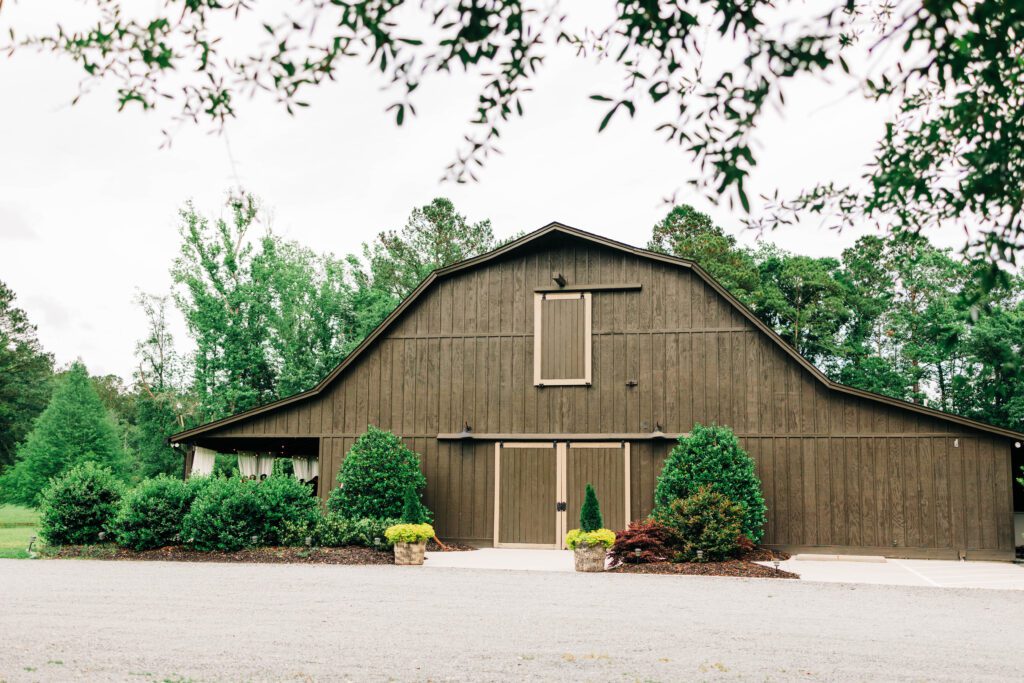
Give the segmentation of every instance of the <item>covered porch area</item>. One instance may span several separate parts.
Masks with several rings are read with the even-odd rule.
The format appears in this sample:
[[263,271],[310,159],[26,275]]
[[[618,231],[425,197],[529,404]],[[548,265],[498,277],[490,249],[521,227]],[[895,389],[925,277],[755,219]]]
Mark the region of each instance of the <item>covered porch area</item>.
[[255,480],[265,479],[276,471],[294,477],[310,486],[312,495],[324,495],[329,488],[329,484],[322,484],[320,465],[320,438],[314,437],[207,436],[197,438],[184,444],[183,477],[187,479],[192,476],[207,476],[232,466],[237,469],[238,476]]

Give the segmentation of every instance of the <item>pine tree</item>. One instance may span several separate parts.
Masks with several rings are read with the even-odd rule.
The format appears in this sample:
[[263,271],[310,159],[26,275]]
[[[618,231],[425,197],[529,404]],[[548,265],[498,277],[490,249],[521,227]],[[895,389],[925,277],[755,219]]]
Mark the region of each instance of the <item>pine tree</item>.
[[584,502],[581,507],[580,518],[580,528],[585,532],[594,531],[603,527],[603,521],[597,497],[592,485],[588,483],[586,486]]
[[55,390],[47,407],[39,417],[26,440],[18,450],[16,464],[0,478],[0,496],[7,501],[27,505],[36,505],[40,494],[52,478],[59,475],[79,463],[94,462],[108,467],[122,477],[126,466],[125,457],[117,431],[93,386],[84,365],[77,361],[65,375]]

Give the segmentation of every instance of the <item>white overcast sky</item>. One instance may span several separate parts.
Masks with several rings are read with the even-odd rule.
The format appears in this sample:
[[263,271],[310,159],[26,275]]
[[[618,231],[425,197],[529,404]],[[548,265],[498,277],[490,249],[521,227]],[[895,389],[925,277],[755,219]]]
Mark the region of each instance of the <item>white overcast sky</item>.
[[[274,230],[322,252],[351,253],[381,230],[400,227],[411,209],[443,194],[472,220],[490,218],[498,236],[534,229],[554,220],[640,246],[667,209],[662,199],[678,190],[677,200],[699,206],[745,243],[756,238],[741,228],[740,214],[687,193],[685,182],[694,173],[688,156],[652,130],[664,114],[642,111],[633,122],[623,117],[598,136],[604,106],[587,98],[595,92],[618,92],[618,70],[576,58],[568,48],[550,50],[546,67],[525,98],[527,116],[506,126],[502,144],[505,154],[492,160],[478,183],[461,186],[438,182],[471,118],[479,80],[463,76],[436,77],[418,94],[418,116],[397,129],[383,109],[393,100],[372,72],[355,65],[310,98],[312,106],[293,118],[267,100],[243,101],[240,118],[220,137],[201,127],[180,129],[170,149],[159,149],[164,118],[133,111],[118,114],[111,90],[100,88],[71,107],[81,70],[68,60],[26,51],[0,60],[0,279],[12,287],[38,329],[42,343],[63,364],[82,357],[92,373],[131,376],[135,343],[145,333],[143,316],[133,302],[136,292],[166,293],[170,286],[168,269],[178,249],[177,210],[189,198],[207,213],[219,213],[226,190],[240,182],[272,210]],[[793,192],[825,178],[851,182],[859,177],[883,128],[886,112],[850,93],[850,82],[827,85],[808,80],[789,85],[785,117],[771,116],[759,130],[760,162],[753,190]],[[864,231],[835,234],[814,223],[773,232],[768,238],[789,250],[812,255],[837,255]],[[50,3],[7,3],[0,13],[0,36],[10,27],[52,26],[56,19]],[[941,243],[959,247],[958,234],[932,236]],[[177,338],[184,343],[184,327],[177,321]],[[69,27],[76,25],[62,12],[60,21]],[[582,3],[568,2],[570,13]]]

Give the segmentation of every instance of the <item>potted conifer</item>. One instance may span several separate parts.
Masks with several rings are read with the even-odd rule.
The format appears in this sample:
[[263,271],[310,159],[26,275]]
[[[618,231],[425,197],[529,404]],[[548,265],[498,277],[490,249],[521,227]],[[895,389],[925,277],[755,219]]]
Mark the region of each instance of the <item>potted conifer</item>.
[[396,565],[422,565],[424,561],[426,541],[435,536],[433,528],[426,520],[424,508],[414,487],[410,486],[406,490],[403,507],[402,524],[393,525],[385,530],[385,537],[393,544],[395,561]]
[[605,570],[605,559],[607,551],[615,542],[615,533],[611,530],[603,528],[603,521],[597,497],[592,485],[587,483],[584,501],[581,507],[580,518],[580,528],[569,531],[566,537],[567,545],[574,553],[576,571],[589,572],[600,572]]

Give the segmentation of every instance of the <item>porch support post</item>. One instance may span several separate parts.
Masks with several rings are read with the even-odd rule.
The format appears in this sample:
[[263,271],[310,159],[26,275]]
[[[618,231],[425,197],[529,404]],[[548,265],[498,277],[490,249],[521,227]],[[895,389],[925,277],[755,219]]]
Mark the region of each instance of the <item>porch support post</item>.
[[183,456],[183,479],[187,481],[191,473],[194,459],[195,447],[193,444],[189,444],[186,449]]

